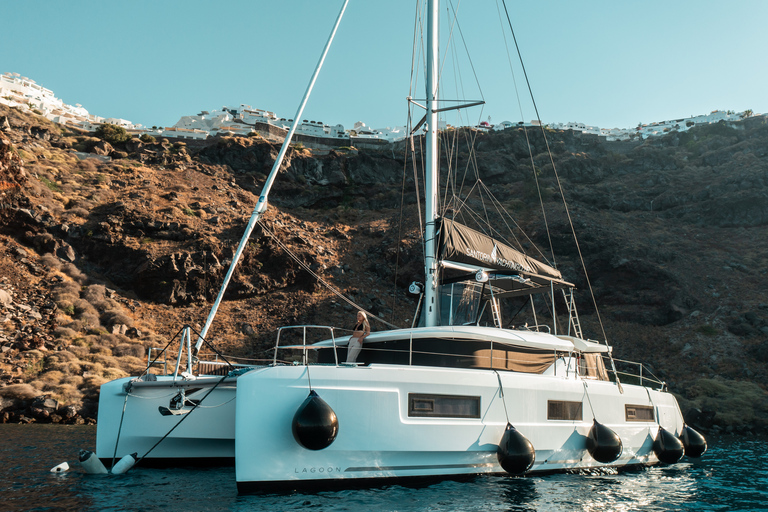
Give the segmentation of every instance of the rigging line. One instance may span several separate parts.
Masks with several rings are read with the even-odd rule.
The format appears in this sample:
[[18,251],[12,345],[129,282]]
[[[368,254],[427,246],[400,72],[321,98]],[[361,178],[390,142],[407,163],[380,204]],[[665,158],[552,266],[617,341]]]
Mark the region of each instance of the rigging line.
[[[501,207],[503,211],[509,218],[524,237],[536,250],[547,263],[551,264],[546,256],[527,234],[523,229],[511,215],[507,211],[500,202],[487,187],[486,188],[484,183],[483,185],[488,193],[497,204]],[[508,230],[509,228],[511,233],[512,231],[508,226]],[[523,244],[520,244],[521,249]],[[515,237],[516,241],[518,239]]]
[[509,47],[504,29],[503,21],[499,7],[499,2],[497,0],[496,3],[497,12],[499,16],[500,27],[501,29],[501,34],[504,40],[504,46],[507,56],[508,63],[511,72],[516,96],[521,116],[521,120],[525,121],[522,109],[522,105],[520,99],[519,93],[519,89],[517,86],[516,76],[514,72],[514,68],[509,50]]
[[[496,375],[498,380],[500,396],[504,407],[505,415],[508,424],[510,423],[503,388],[499,372],[493,368],[493,371]],[[491,366],[493,366],[493,362],[491,360]]]
[[[410,139],[412,159],[412,164],[414,176],[414,184],[416,195],[416,202],[418,217],[422,247],[422,259],[426,260],[426,243],[424,239],[425,228],[423,220],[423,215],[421,205],[421,193],[419,187],[419,169],[415,149],[413,145],[413,135]],[[425,166],[423,149],[421,145],[424,137],[418,137],[419,149],[419,154],[421,161],[422,170]],[[422,171],[422,179],[424,175]]]
[[[546,147],[551,161],[552,157],[546,134],[543,127],[527,73],[517,41],[506,4],[506,0],[502,0],[505,13],[521,66],[537,119],[539,123]],[[528,146],[531,163],[534,176],[542,210],[542,213],[554,266],[556,269],[556,260],[550,232],[542,197],[535,164],[532,153],[530,141],[528,135],[527,128],[523,125],[523,131],[525,135]],[[553,170],[555,164],[552,160]]]
[[[476,141],[480,134],[479,130],[471,129],[466,131],[466,135],[467,145],[469,149],[468,152],[467,163],[459,192],[460,194],[463,189],[470,169],[473,171],[475,182],[480,180],[479,171],[479,167],[477,157]],[[484,111],[484,107],[482,107],[478,119],[478,125]]]
[[582,380],[585,392],[585,396],[587,397],[587,400],[591,410],[593,418],[596,422],[596,417],[595,413],[588,390],[587,383],[585,380]]
[[494,238],[498,238],[507,244],[518,249],[521,253],[526,254],[522,244],[507,221],[504,215],[505,213],[512,221],[521,232],[525,235],[525,234],[520,227],[508,213],[492,194],[483,182],[484,189],[491,199],[491,204],[495,209],[514,241],[514,244],[510,242],[504,234],[497,229],[491,226]]
[[176,391],[169,392],[171,393],[155,396],[143,396],[128,392],[125,394],[135,399],[146,400],[154,400],[168,398],[173,397],[179,393]]
[[[541,208],[549,245],[552,256],[552,265],[556,268],[557,264],[550,231],[542,194],[537,170],[528,137],[527,128],[524,127],[523,130],[526,135],[526,140],[528,144],[531,163],[534,179]],[[547,145],[547,150],[549,151],[548,143]]]
[[[423,19],[419,5],[422,2],[417,2],[414,18],[414,28],[412,46],[412,54],[410,75],[409,84],[409,97],[413,97],[413,92],[415,88],[418,77],[415,71],[418,66],[422,52],[418,51],[423,48],[423,39],[421,46],[419,43],[420,38],[423,38],[423,23]],[[410,107],[409,109],[409,121],[410,119]]]
[[[453,176],[455,180],[455,172],[453,162],[454,154],[458,159],[458,152],[454,150],[457,144],[455,138],[456,136],[455,131],[451,134],[446,133],[441,136],[445,141],[445,156],[448,163],[446,185],[444,191],[442,204],[444,209],[448,203],[449,190],[454,189],[455,185],[452,179]],[[454,139],[451,144],[450,139]]]
[[521,306],[515,314],[513,315],[508,324],[508,328],[509,328],[513,325],[512,323],[517,316],[528,306],[527,300],[524,300]]
[[[493,232],[493,230],[484,199],[483,200],[482,188],[478,188],[478,196],[480,200],[483,211],[483,212],[487,226],[489,226],[489,231]],[[482,182],[480,179],[480,183],[482,184]]]
[[[608,344],[608,341],[604,325],[598,307],[593,289],[586,266],[583,255],[570,212],[565,197],[564,191],[547,142],[547,147],[554,174],[563,203],[564,208],[579,257],[588,287],[589,291],[605,343]],[[610,352],[609,357],[613,359]],[[546,144],[546,136],[545,141]],[[554,254],[553,259],[554,262]]]
[[[545,210],[537,177],[535,173],[535,163],[533,159],[531,144],[527,129],[524,123],[525,119],[517,82],[516,75],[509,50],[509,46],[507,41],[506,32],[502,29],[504,28],[498,0],[496,4],[501,29],[501,33],[505,43],[504,45],[514,86],[515,94],[520,114],[521,121],[523,121],[523,133],[525,137],[532,168],[534,173],[543,219],[548,236],[551,252],[554,260],[555,257],[551,240],[549,237],[549,230],[548,221]],[[535,243],[534,245],[538,252],[549,262]],[[508,22],[509,17],[507,13]]]
[[[449,2],[450,7],[454,12],[454,21],[457,28],[468,59],[479,91],[482,99],[484,99],[481,86],[475,70],[473,62],[469,53],[468,47],[464,38],[458,18],[458,9],[461,2],[460,1],[456,8],[453,7],[453,2]],[[451,37],[449,37],[449,41],[452,37],[453,29],[453,24],[451,27]]]
[[[466,212],[467,216],[473,220],[475,224],[474,225],[476,230],[489,237],[493,237],[493,232],[487,222],[482,221],[482,216],[471,207],[468,200],[457,199],[462,206],[461,211],[462,215]],[[464,222],[467,226],[472,227],[468,222]],[[479,183],[479,181],[475,184]]]
[[[458,160],[458,152],[456,149],[456,134],[455,129],[452,133],[447,130],[443,130],[439,136],[443,143],[441,147],[444,151],[447,164],[445,186],[441,204],[439,208],[442,216],[448,206],[448,202],[449,191],[455,190],[455,170],[453,164],[453,160],[454,154]],[[456,90],[455,94],[457,98],[466,96],[459,92],[461,81],[459,69],[457,65],[456,45],[450,43],[451,39],[450,36],[446,47],[450,50],[445,52],[445,61],[446,63],[450,54],[454,78],[454,82]],[[461,109],[457,109],[455,113],[458,119],[461,119]],[[442,98],[446,96],[444,89],[438,97]],[[441,89],[443,89],[443,82],[441,79],[440,84]],[[443,120],[447,123],[444,113]]]
[[[395,314],[397,303],[397,282],[399,271],[399,263],[403,237],[402,234],[404,218],[405,198],[405,194],[407,175],[407,169],[408,165],[407,161],[409,144],[406,138],[404,145],[403,165],[401,190],[400,208],[398,226],[398,236],[396,250],[396,256],[394,277],[392,287],[392,307],[393,315]],[[407,101],[407,125],[411,124],[411,104]]]
[[[467,209],[470,209],[466,199],[462,199],[458,196],[457,195],[458,206],[459,204],[458,211],[459,212],[466,206]],[[476,181],[472,188],[469,192],[465,197],[469,197],[476,186],[478,186],[478,182]]]
[[230,368],[234,369],[233,364],[229,362],[223,353],[222,353],[213,346],[211,342],[210,342],[197,331],[194,327],[186,324],[183,328],[189,328],[193,333],[197,335],[199,340],[202,340],[204,344],[218,355]]
[[[452,165],[452,149],[450,141],[450,135],[446,133],[442,133],[438,132],[438,147],[444,151],[445,155],[444,155],[446,162],[446,180],[443,197],[441,203],[443,207],[445,207],[447,198],[448,191],[450,188],[450,183],[452,172],[451,173]],[[439,150],[438,152],[438,160],[440,157]],[[439,163],[438,165],[438,173],[439,171]]]
[[[457,45],[450,45],[453,57],[454,81],[456,85],[456,94],[457,98],[467,98],[462,77],[461,69],[458,65]],[[459,162],[459,152],[458,148],[459,134],[459,130],[453,130],[453,142],[454,140],[453,152],[456,158],[456,163],[452,174],[452,178],[450,182],[451,186],[451,191],[454,196],[458,194],[456,187],[457,174]],[[464,114],[463,109],[456,110],[457,122],[457,126],[461,126],[464,122]],[[482,98],[482,92],[478,83],[478,87]],[[446,188],[446,198],[448,194],[448,188]],[[465,50],[467,50],[465,41],[464,43]],[[466,129],[462,132],[466,135]],[[469,165],[470,161],[469,159],[466,164]],[[477,77],[475,74],[475,79],[477,83]],[[454,16],[457,18],[457,11]],[[467,124],[469,116],[467,114]]]
[[[522,234],[528,238],[525,232],[512,216],[509,213],[500,201],[496,198],[488,187],[483,183],[480,184],[484,187],[483,188],[490,198],[490,202],[504,223],[505,227],[512,237],[515,243],[513,245],[501,231],[492,226],[491,229],[493,236],[498,238],[509,245],[514,247],[516,245],[520,252],[525,253],[524,247],[507,221],[507,219],[511,220],[514,225]],[[538,250],[535,244],[532,245]]]
[[145,458],[182,423],[189,417],[194,410],[198,408],[198,405],[204,401],[229,375],[225,375],[215,384],[211,388],[198,402],[194,402],[192,407],[187,414],[186,414],[162,437],[142,456],[136,461],[136,466]]
[[278,245],[284,251],[298,264],[313,277],[335,295],[360,311],[364,312],[370,317],[377,320],[383,324],[394,329],[398,329],[399,327],[390,323],[366,310],[344,295],[320,276],[310,269],[310,267],[300,259],[285,245],[278,239],[276,235],[267,228],[260,220],[259,223],[266,234],[270,236]]
[[126,392],[125,398],[120,421],[119,426],[117,433],[116,440],[111,466],[113,468],[115,465],[116,456],[120,438],[123,421],[127,404],[128,397],[129,393]]
[[[456,45],[449,45],[452,51],[454,66],[454,75],[456,75],[455,81],[457,85],[457,95],[465,97],[463,80],[461,80],[461,74],[459,68],[455,64],[458,60],[456,49]],[[454,11],[454,20],[462,38],[462,42],[471,65],[472,63],[471,56],[470,56],[466,42],[463,37],[457,14],[458,7]],[[482,98],[482,92],[477,75],[472,64],[473,74]],[[456,178],[455,172],[453,175],[453,185],[454,195],[457,195],[455,182]],[[460,125],[463,116],[462,111],[460,109],[457,113]],[[474,144],[467,144],[470,148],[470,152],[474,151]],[[471,164],[472,160],[471,158],[467,160],[467,169]],[[457,163],[458,165],[458,150],[455,150]],[[466,177],[467,170],[465,169],[464,177],[462,180],[462,184]],[[455,139],[458,140],[458,134],[455,132]],[[459,93],[459,88],[463,92]],[[481,119],[483,110],[481,109]],[[448,54],[446,53],[446,59]],[[452,4],[451,7],[453,9]]]
[[[650,390],[647,386],[643,386],[647,393],[650,404],[655,411],[656,407],[650,394]],[[656,420],[657,425],[660,426],[660,419],[657,414],[653,413]],[[649,433],[650,431],[650,426],[649,428]]]
[[[518,87],[511,56],[509,50],[509,46],[507,40],[506,33],[504,30],[503,21],[499,7],[498,0],[496,2],[497,11],[499,15],[499,19],[502,36],[504,40],[504,45],[513,82],[516,97],[521,118],[524,124],[525,119],[524,115]],[[529,145],[529,153],[530,151],[530,143]]]
[[475,143],[477,134],[470,130],[466,130],[464,135],[468,149],[468,153],[467,160],[459,190],[457,195],[461,195],[461,192],[464,188],[470,168],[474,171],[476,181],[478,173],[477,170],[476,152]]
[[[455,197],[456,191],[456,182],[459,166],[459,133],[455,130],[451,133],[452,143],[452,153],[450,183],[450,195]],[[444,199],[447,205],[448,199],[448,189],[446,186],[446,196]],[[453,203],[452,199],[450,203]],[[460,119],[460,112],[459,117]]]
[[[593,304],[605,343],[608,344],[608,341],[604,325],[599,311],[591,282],[586,267],[583,256],[570,213],[556,168],[545,132],[541,122],[537,107],[522,59],[521,53],[515,37],[505,0],[502,0],[510,28],[518,54],[531,98],[541,130],[553,170],[563,203],[565,211],[574,240]],[[609,352],[609,357],[613,360],[612,354]],[[549,229],[547,228],[548,238],[549,236]],[[553,253],[553,262],[554,260],[554,251]]]
[[[419,66],[418,64],[424,56],[424,44],[423,40],[424,34],[424,25],[423,11],[425,4],[420,0],[416,4],[414,19],[414,32],[412,46],[412,53],[410,77],[409,92],[409,99],[413,97],[414,90],[418,81],[418,75],[416,72]],[[426,259],[426,249],[423,237],[424,228],[422,218],[420,195],[419,190],[418,169],[415,149],[414,144],[414,134],[411,133],[412,127],[412,109],[411,102],[407,101],[407,122],[406,133],[411,134],[405,141],[406,146],[405,151],[406,156],[405,160],[407,163],[407,157],[409,150],[411,156],[414,175],[414,186],[416,194],[416,202],[420,231],[422,242],[422,257]],[[423,164],[423,153],[422,156],[422,166]]]
[[[221,407],[231,402],[237,398],[235,397],[231,398],[231,399],[219,404],[211,406],[207,406],[199,405],[197,406],[201,409],[212,409],[216,408]],[[189,401],[191,402],[189,403],[195,403],[193,402]]]
[[169,341],[166,345],[151,362],[149,362],[147,367],[142,374],[147,373],[152,366],[157,362],[161,354],[164,354],[168,348],[176,339],[186,326],[183,326]]
[[[479,132],[468,130],[470,141],[472,142],[467,144],[469,148],[469,153],[461,187],[456,195],[460,195],[467,175],[467,171],[471,168],[473,169],[476,179],[479,179],[475,142]],[[454,8],[453,3],[449,2],[450,6],[454,13],[454,19],[457,28],[475,79],[476,84],[482,100],[484,101],[484,97],[480,83],[465,39],[458,18],[458,5]],[[461,86],[462,94],[466,96],[463,92],[464,88],[463,81],[457,79],[457,83]],[[480,111],[478,118],[478,124],[482,118],[484,107]],[[454,51],[455,55],[455,45],[453,45]],[[457,62],[458,58],[454,57]],[[466,120],[469,121],[468,115]]]

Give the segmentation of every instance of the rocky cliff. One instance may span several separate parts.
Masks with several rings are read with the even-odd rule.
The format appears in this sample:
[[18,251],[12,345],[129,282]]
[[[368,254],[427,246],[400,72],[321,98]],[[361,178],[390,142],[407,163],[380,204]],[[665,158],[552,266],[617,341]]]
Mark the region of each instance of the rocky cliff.
[[[3,421],[82,422],[94,418],[99,384],[144,369],[148,348],[165,346],[185,323],[200,329],[279,148],[265,139],[227,137],[186,143],[132,139],[112,144],[0,106],[0,239],[0,406]],[[582,290],[593,287],[600,318],[588,293],[578,295],[583,324],[589,337],[602,339],[601,321],[618,358],[646,361],[680,398],[690,421],[707,430],[762,430],[768,425],[768,300],[764,293],[768,268],[768,124],[762,116],[731,125],[716,124],[645,141],[614,143],[571,132],[528,133],[558,266]],[[351,307],[318,283],[317,275],[366,308],[397,325],[409,325],[416,305],[404,290],[422,271],[418,216],[404,150],[397,146],[381,151],[291,149],[271,196],[272,208],[254,234],[208,337],[225,354],[254,359],[265,357],[278,325],[301,323],[346,325],[353,316]],[[476,152],[459,146],[452,164],[458,170],[477,159],[480,179],[540,246],[549,248],[525,135],[517,129],[496,133],[474,133]],[[575,245],[561,200],[561,184],[580,243]],[[581,269],[579,252],[584,255],[589,281]]]

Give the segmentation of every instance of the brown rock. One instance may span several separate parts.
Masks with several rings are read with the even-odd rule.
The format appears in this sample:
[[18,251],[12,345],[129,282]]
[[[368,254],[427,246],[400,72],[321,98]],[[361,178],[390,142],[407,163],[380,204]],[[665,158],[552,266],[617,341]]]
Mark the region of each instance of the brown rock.
[[107,156],[112,153],[114,149],[111,144],[107,142],[102,140],[97,143],[91,150],[91,154],[92,153],[99,155]]

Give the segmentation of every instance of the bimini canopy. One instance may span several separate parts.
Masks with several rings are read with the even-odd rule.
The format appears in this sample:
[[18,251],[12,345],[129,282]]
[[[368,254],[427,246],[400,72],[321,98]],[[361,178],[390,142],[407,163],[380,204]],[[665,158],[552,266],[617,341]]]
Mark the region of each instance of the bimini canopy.
[[512,296],[546,292],[553,288],[558,289],[575,287],[571,283],[564,281],[561,274],[558,270],[484,234],[450,219],[440,219],[438,258],[443,269],[443,284],[470,280],[490,283],[494,288],[502,291],[502,296]]

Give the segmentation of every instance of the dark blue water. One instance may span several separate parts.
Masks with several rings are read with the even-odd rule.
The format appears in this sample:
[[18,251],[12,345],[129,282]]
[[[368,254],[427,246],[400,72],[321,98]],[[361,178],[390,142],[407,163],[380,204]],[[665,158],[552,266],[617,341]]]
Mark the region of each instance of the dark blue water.
[[[709,438],[710,449],[699,462],[684,461],[674,466],[661,466],[611,474],[560,474],[520,478],[478,477],[468,482],[446,482],[415,488],[396,486],[364,490],[241,496],[237,494],[233,468],[199,469],[151,469],[138,467],[121,476],[93,476],[84,474],[76,460],[79,448],[94,449],[96,428],[46,425],[0,425],[0,510],[179,511],[311,510],[440,511],[668,511],[685,510],[708,511],[745,511],[768,510],[768,440],[744,438]],[[66,460],[72,468],[66,474],[50,474],[49,469]]]

